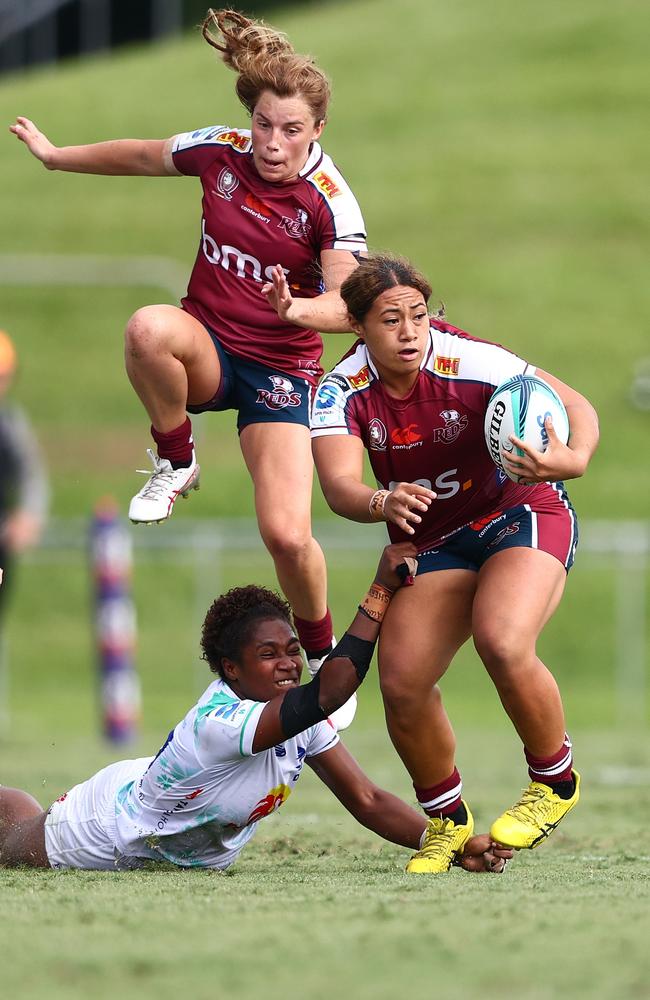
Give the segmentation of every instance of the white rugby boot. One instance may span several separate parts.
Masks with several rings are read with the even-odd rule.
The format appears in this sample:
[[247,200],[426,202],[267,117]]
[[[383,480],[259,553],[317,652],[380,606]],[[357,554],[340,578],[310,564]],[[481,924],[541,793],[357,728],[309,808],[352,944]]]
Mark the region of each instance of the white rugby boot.
[[153,465],[153,474],[146,470],[136,470],[149,477],[142,489],[131,499],[128,517],[133,523],[158,523],[171,517],[174,503],[179,495],[185,498],[193,489],[199,489],[200,469],[193,450],[191,466],[174,470],[169,460],[160,458],[150,449],[146,449]]
[[[329,717],[330,720],[338,732],[342,731],[348,728],[354,719],[357,708],[357,696],[355,692],[341,707],[333,712]],[[308,670],[311,677],[314,677],[329,654],[329,651],[325,656],[318,658],[307,659]],[[333,637],[332,646],[332,650],[336,645],[336,639]]]

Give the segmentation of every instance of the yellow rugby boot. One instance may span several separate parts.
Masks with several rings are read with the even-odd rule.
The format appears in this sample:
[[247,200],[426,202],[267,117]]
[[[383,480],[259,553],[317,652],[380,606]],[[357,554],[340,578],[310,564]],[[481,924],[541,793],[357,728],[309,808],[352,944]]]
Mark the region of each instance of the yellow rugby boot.
[[406,873],[415,873],[432,874],[443,873],[449,870],[457,854],[462,851],[467,841],[473,834],[474,824],[473,818],[467,804],[463,802],[467,813],[467,818],[465,824],[456,824],[449,818],[429,818],[424,841],[422,848],[412,856],[406,866]]
[[549,836],[568,812],[576,805],[579,799],[580,776],[574,769],[572,773],[575,783],[575,790],[570,799],[564,799],[557,795],[550,786],[537,782],[530,782],[519,801],[497,819],[490,828],[490,837],[494,841],[515,849],[534,848]]

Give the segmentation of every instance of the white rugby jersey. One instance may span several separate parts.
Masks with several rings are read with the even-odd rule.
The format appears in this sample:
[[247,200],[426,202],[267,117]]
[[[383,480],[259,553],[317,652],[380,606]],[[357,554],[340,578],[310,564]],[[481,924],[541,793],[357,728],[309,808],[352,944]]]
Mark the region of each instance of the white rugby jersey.
[[[493,462],[484,439],[484,419],[488,401],[496,386],[517,374],[534,373],[536,368],[502,346],[474,338],[465,332],[439,320],[431,319],[429,345],[416,383],[406,398],[391,397],[384,389],[364,344],[359,341],[321,382],[315,396],[311,420],[312,436],[353,435],[361,438],[368,452],[371,465],[380,488],[392,490],[398,482],[420,482],[438,494],[410,538],[421,552],[427,551],[458,529],[498,509],[555,498],[556,490],[544,483],[533,487],[516,484],[506,477]],[[405,541],[406,533],[390,523],[387,528],[392,541]]]
[[239,699],[222,679],[215,680],[175,729],[145,772],[119,789],[115,800],[115,845],[123,855],[169,861],[182,866],[225,868],[232,864],[255,831],[258,822],[282,806],[299,778],[305,759],[319,754],[338,744],[338,734],[328,721],[320,722],[296,736],[257,754],[252,753],[253,738],[265,703]]

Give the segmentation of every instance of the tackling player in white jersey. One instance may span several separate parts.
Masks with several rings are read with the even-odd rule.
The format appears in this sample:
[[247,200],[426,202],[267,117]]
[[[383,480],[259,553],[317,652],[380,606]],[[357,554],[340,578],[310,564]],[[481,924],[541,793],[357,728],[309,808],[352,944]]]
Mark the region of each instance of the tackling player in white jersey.
[[[202,628],[202,650],[211,670],[219,675],[175,728],[154,757],[118,761],[63,795],[45,812],[31,796],[19,789],[0,788],[0,865],[108,870],[129,869],[164,860],[182,867],[228,868],[254,834],[259,821],[284,804],[297,784],[304,764],[308,764],[356,819],[385,839],[417,851],[428,827],[423,816],[369,780],[342,744],[327,715],[345,702],[360,684],[368,668],[382,619],[391,597],[407,575],[407,562],[416,552],[411,542],[386,547],[374,580],[348,631],[311,682],[301,687],[302,659],[288,604],[273,592],[254,586],[233,589],[211,605]],[[501,871],[512,852],[494,846],[486,834],[469,841],[459,863],[469,871]]]

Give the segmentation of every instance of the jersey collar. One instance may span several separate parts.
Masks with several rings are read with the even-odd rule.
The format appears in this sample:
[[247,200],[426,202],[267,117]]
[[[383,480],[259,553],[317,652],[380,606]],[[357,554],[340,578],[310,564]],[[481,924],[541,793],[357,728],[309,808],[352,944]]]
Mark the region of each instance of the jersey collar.
[[323,152],[321,146],[317,141],[313,141],[305,164],[299,173],[300,178],[314,171],[320,163],[323,157]]

